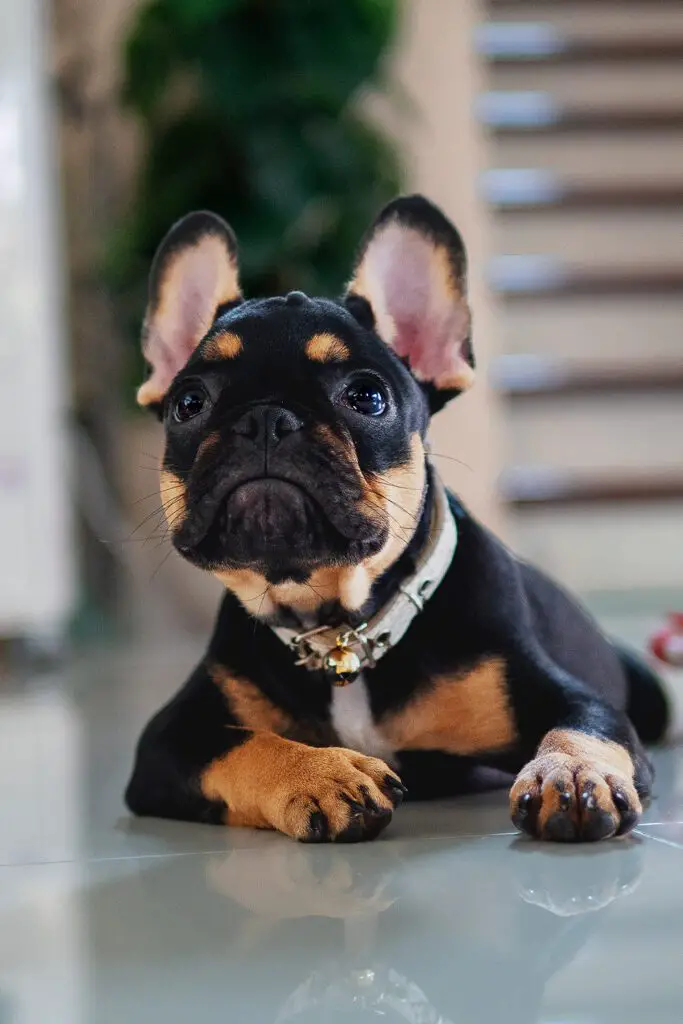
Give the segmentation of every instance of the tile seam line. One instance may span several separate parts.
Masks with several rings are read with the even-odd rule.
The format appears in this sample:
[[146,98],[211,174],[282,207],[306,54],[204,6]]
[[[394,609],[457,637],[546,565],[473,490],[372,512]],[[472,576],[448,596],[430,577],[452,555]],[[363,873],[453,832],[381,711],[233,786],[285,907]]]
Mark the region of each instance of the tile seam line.
[[[37,861],[0,862],[0,870],[5,869],[35,867],[72,864],[81,865],[123,861],[150,860],[156,860],[185,857],[204,857],[215,854],[229,854],[235,849],[245,849],[238,847],[229,849],[220,848],[192,851],[176,851],[158,854],[154,853],[96,857],[53,859]],[[506,831],[487,833],[462,833],[458,834],[444,833],[433,833],[417,836],[396,837],[390,842],[401,843],[412,841],[450,839],[481,839],[511,837],[515,837],[521,834],[515,831]],[[381,845],[386,845],[389,840],[385,840]]]
[[671,848],[675,849],[680,852],[683,852],[683,845],[668,839],[650,834],[639,829],[633,830],[640,838],[653,841]]

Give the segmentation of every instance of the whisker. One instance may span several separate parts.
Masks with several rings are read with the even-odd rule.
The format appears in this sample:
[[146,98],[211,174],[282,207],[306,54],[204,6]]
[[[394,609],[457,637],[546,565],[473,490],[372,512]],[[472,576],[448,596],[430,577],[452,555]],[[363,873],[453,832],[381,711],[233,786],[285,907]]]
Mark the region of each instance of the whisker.
[[389,485],[392,489],[394,488],[408,491],[414,493],[421,493],[425,488],[419,487],[410,487],[406,485],[403,485],[393,482]]
[[430,450],[429,453],[430,457],[442,458],[456,463],[472,472],[476,470],[469,464],[453,456],[447,455],[443,453],[434,452]]
[[184,498],[184,495],[180,495],[175,499],[169,501],[166,506],[162,505],[149,512],[135,528],[131,532],[131,537],[150,521],[153,517],[163,515],[167,517],[175,510]]
[[254,636],[256,635],[256,631],[259,620],[264,602],[270,590],[270,585],[268,585],[261,596],[261,602],[260,602],[254,625]]
[[[408,536],[399,536],[395,534],[392,534],[395,538],[401,541],[406,541],[410,539],[413,531],[411,527],[402,523],[387,509],[378,502],[370,501],[370,503],[388,517],[397,529],[405,532]],[[415,521],[413,521],[413,526],[415,526]]]
[[[326,595],[323,594],[318,590],[308,581],[302,581],[315,595],[318,599],[322,602],[326,600]],[[331,586],[330,590],[333,594],[335,588]]]
[[149,494],[139,498],[135,500],[132,504],[135,505],[139,504],[154,497],[158,497],[163,494],[172,491],[176,490],[176,487],[173,485],[162,488],[158,488],[154,491]]
[[168,559],[173,552],[173,549],[170,549],[169,551],[162,560],[158,567],[154,571],[150,579],[150,584],[154,581],[161,569],[165,564]]
[[251,603],[251,602],[259,599],[263,600],[268,593],[271,588],[269,583],[261,594],[258,594],[251,598],[245,599],[243,603]]
[[418,517],[418,513],[412,513],[386,494],[382,496],[389,502],[398,508],[414,522],[417,522]]

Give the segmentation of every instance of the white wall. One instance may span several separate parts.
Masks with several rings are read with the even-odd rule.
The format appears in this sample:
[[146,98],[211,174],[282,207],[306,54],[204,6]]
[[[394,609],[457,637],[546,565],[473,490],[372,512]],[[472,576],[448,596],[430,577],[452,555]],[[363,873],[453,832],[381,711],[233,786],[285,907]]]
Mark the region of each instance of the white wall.
[[56,209],[56,169],[43,49],[44,14],[37,0],[4,0],[0,6],[0,635],[47,633],[63,628],[72,604],[74,582],[67,489],[65,407],[64,341]]

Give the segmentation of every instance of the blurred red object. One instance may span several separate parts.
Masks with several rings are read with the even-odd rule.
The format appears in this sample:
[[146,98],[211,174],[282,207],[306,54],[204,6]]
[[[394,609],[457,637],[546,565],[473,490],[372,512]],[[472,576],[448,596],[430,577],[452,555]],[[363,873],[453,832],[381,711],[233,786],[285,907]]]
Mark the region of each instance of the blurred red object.
[[667,625],[653,635],[650,640],[650,650],[655,657],[662,662],[677,667],[683,667],[683,613],[670,613],[667,618]]

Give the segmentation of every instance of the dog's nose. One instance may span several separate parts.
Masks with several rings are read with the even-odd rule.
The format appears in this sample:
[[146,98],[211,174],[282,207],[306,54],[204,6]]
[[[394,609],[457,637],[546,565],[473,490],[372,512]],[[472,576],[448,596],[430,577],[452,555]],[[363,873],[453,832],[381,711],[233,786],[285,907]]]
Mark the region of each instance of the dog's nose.
[[291,411],[282,407],[271,405],[261,405],[252,408],[236,421],[232,428],[234,432],[248,438],[257,444],[267,443],[272,444],[277,444],[286,436],[301,429],[304,423]]

